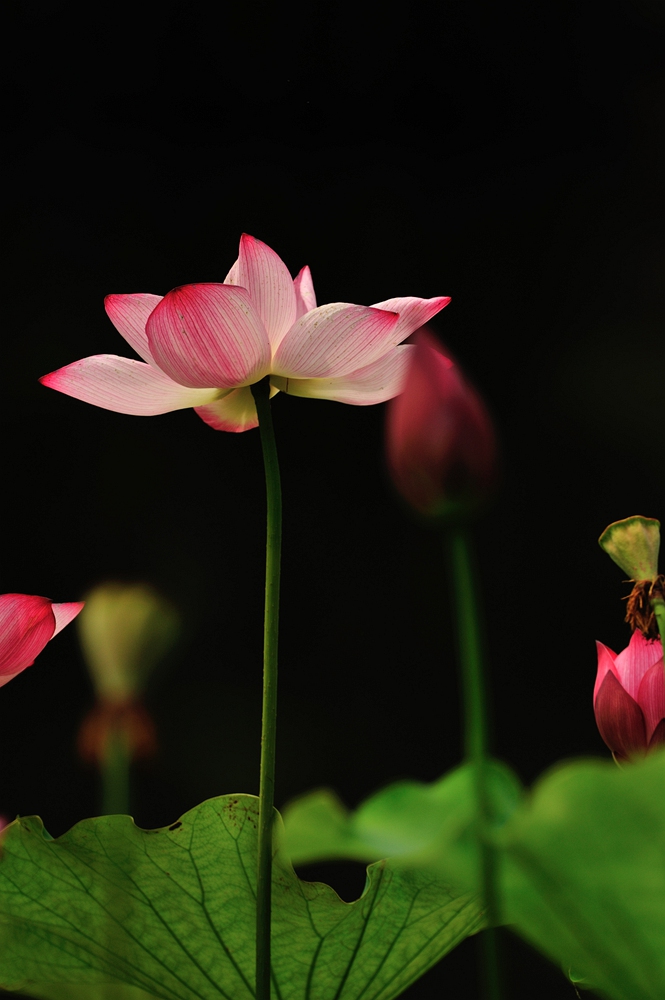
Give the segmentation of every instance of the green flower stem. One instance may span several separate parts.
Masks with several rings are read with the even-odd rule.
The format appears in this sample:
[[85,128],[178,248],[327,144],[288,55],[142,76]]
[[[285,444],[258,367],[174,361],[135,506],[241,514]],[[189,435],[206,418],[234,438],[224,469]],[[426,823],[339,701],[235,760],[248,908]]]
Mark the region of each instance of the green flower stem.
[[484,659],[474,569],[469,539],[464,529],[450,528],[446,533],[448,555],[458,636],[464,723],[464,751],[466,760],[474,766],[478,812],[478,831],[481,865],[481,882],[488,926],[481,936],[483,955],[484,988],[487,1000],[500,1000],[501,990],[496,934],[498,916],[495,853],[488,835],[491,821],[491,807],[487,785],[488,733]]
[[265,378],[251,387],[258,415],[266,481],[267,505],[266,581],[265,588],[263,684],[262,734],[260,770],[257,892],[256,929],[256,1000],[270,1000],[271,886],[276,732],[278,644],[282,509],[280,475],[271,412],[269,379]]
[[112,728],[108,736],[101,767],[102,787],[102,815],[108,815],[129,814],[129,788],[130,754],[125,734],[119,728]]
[[665,603],[661,597],[657,595],[651,602],[656,619],[662,643],[665,649]]

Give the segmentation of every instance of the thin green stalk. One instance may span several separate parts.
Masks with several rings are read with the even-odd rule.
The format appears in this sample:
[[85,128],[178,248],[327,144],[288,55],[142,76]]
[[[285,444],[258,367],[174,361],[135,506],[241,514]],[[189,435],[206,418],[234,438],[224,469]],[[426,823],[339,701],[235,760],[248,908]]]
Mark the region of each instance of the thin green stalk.
[[467,533],[461,528],[450,528],[447,533],[447,545],[457,626],[461,675],[464,724],[464,751],[466,760],[473,765],[478,809],[478,833],[481,867],[481,883],[488,927],[481,936],[483,958],[484,990],[487,1000],[501,1000],[501,989],[497,943],[498,904],[496,878],[495,852],[488,836],[491,819],[491,807],[487,782],[488,742],[488,727],[482,635],[471,548]]
[[282,520],[282,506],[279,468],[271,413],[269,379],[265,378],[251,387],[258,415],[266,481],[267,505],[266,579],[265,590],[262,730],[260,772],[256,928],[256,1000],[270,1000],[271,966],[270,959],[272,846],[276,732],[279,602]]
[[125,734],[117,728],[111,728],[107,740],[101,767],[102,787],[102,815],[128,814],[130,810],[129,805],[129,788],[130,754]]
[[661,596],[656,596],[651,599],[652,608],[657,622],[661,640],[665,649],[665,603]]

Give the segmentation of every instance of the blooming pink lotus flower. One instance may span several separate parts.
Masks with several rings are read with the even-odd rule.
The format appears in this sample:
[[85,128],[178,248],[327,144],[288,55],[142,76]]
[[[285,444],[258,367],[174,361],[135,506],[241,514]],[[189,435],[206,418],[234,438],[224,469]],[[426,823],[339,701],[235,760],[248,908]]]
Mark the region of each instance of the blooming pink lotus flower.
[[388,464],[396,487],[409,504],[425,516],[451,518],[467,515],[480,505],[493,485],[495,477],[495,437],[490,419],[481,400],[465,380],[457,366],[444,354],[440,344],[426,329],[417,333],[403,392],[389,404],[386,425],[386,443]]
[[115,327],[144,361],[109,355],[90,356],[43,377],[40,382],[84,401],[119,412],[137,415],[153,415],[191,406],[214,429],[239,432],[257,426],[258,420],[250,386],[269,375],[273,394],[278,391],[360,405],[383,402],[401,391],[410,347],[398,345],[451,300],[445,296],[428,299],[409,297],[387,299],[370,307],[338,302],[317,306],[309,267],[304,267],[294,281],[282,260],[266,245],[248,235],[242,235],[238,258],[223,283],[181,285],[163,297],[147,293],[108,295],[105,308]]
[[79,602],[57,604],[43,597],[11,593],[0,596],[0,687],[34,663],[36,657],[53,637],[78,615],[85,603]]
[[593,698],[595,717],[602,738],[618,760],[644,755],[665,741],[665,678],[661,640],[648,640],[636,629],[627,648],[618,655],[601,643],[597,642],[598,666]]

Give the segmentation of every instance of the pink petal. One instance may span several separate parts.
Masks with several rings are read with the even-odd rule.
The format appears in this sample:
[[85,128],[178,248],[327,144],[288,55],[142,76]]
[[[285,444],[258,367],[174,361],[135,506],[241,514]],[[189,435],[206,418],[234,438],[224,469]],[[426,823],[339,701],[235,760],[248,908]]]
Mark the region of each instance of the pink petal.
[[238,278],[239,268],[239,261],[237,258],[224,280],[224,284],[237,285],[239,284]]
[[155,415],[186,407],[201,405],[214,399],[218,394],[217,388],[199,389],[187,388],[175,382],[158,369],[139,361],[112,355],[100,355],[82,359],[43,377],[39,381],[43,384],[88,403],[121,413],[136,415]]
[[356,405],[371,405],[382,402],[398,394],[401,390],[405,380],[408,364],[408,357],[414,348],[410,345],[399,345],[385,356],[365,367],[341,377],[325,379],[291,379],[278,376],[271,376],[271,383],[284,392],[292,395],[325,399]]
[[636,630],[632,635],[629,645],[616,657],[615,664],[616,672],[624,688],[635,699],[643,676],[651,666],[662,658],[662,646],[659,640],[648,640],[644,638],[640,631]]
[[234,388],[260,380],[269,371],[270,345],[265,328],[245,288],[222,284],[193,284],[179,287],[168,293],[151,314],[147,323],[148,341],[156,363],[171,378],[182,385],[198,388],[213,386],[220,388]]
[[54,603],[51,607],[55,620],[55,629],[52,636],[56,635],[78,615],[84,606],[85,602],[71,602],[67,603]]
[[265,327],[274,350],[296,319],[296,297],[294,289],[294,283],[286,266],[281,259],[269,246],[244,233],[240,242],[236,284],[248,290],[253,304]]
[[665,671],[662,658],[658,663],[649,668],[641,680],[636,699],[644,714],[646,725],[646,736],[649,741],[657,726],[665,717]]
[[296,298],[296,319],[315,308],[317,303],[310,270],[308,266],[304,266],[293,281]]
[[0,596],[0,673],[2,677],[9,675],[14,676],[30,665],[52,637],[55,629],[55,619],[52,609],[52,602],[43,597],[19,594],[6,594]]
[[[243,387],[232,391],[228,394],[212,403],[205,406],[194,408],[198,415],[208,424],[216,430],[235,432],[242,432],[258,426],[258,418],[251,388]],[[271,397],[279,390],[271,389]]]
[[601,686],[594,704],[594,710],[599,731],[606,744],[618,758],[625,759],[640,753],[645,753],[647,745],[644,716],[639,706],[624,689],[612,672],[608,672]]
[[611,649],[600,642],[596,640],[598,666],[597,667],[597,674],[594,688],[593,697],[594,701],[607,672],[610,671],[618,677],[614,666],[616,655]]
[[162,296],[146,293],[134,294],[112,294],[105,297],[104,303],[107,314],[116,328],[130,345],[144,361],[150,364],[155,364],[149,347],[146,331],[146,324],[148,317],[152,311],[161,300]]
[[285,336],[274,355],[272,370],[274,374],[290,378],[321,378],[342,376],[363,368],[390,352],[402,338],[394,336],[399,317],[395,314],[362,306],[343,303],[330,303],[314,309],[302,316]]
[[373,304],[372,308],[380,309],[399,313],[399,321],[395,332],[398,338],[395,342],[399,343],[422,326],[431,318],[449,304],[452,298],[443,296],[426,299],[411,297],[399,297],[388,299],[379,303]]
[[649,741],[648,748],[648,752],[662,745],[665,741],[665,719],[661,719],[661,720],[656,727]]

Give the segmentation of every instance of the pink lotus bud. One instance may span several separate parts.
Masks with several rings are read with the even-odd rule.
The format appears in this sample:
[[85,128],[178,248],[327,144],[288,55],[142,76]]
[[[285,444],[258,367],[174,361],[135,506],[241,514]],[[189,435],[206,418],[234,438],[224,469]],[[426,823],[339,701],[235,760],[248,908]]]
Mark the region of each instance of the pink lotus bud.
[[83,602],[57,604],[43,597],[19,594],[0,594],[0,687],[34,663],[36,657],[52,638],[78,614],[84,606]]
[[437,340],[424,327],[416,334],[410,363],[402,393],[389,402],[387,417],[387,458],[393,480],[399,492],[417,511],[429,517],[451,519],[467,516],[480,507],[493,486],[496,474],[496,448],[494,431],[490,419],[480,398],[463,377],[458,367],[446,356]]
[[597,642],[598,666],[593,699],[595,717],[601,736],[617,760],[621,761],[638,756],[643,756],[665,741],[665,675],[661,640],[647,640],[638,629],[633,634],[628,647],[617,655],[601,643]]

